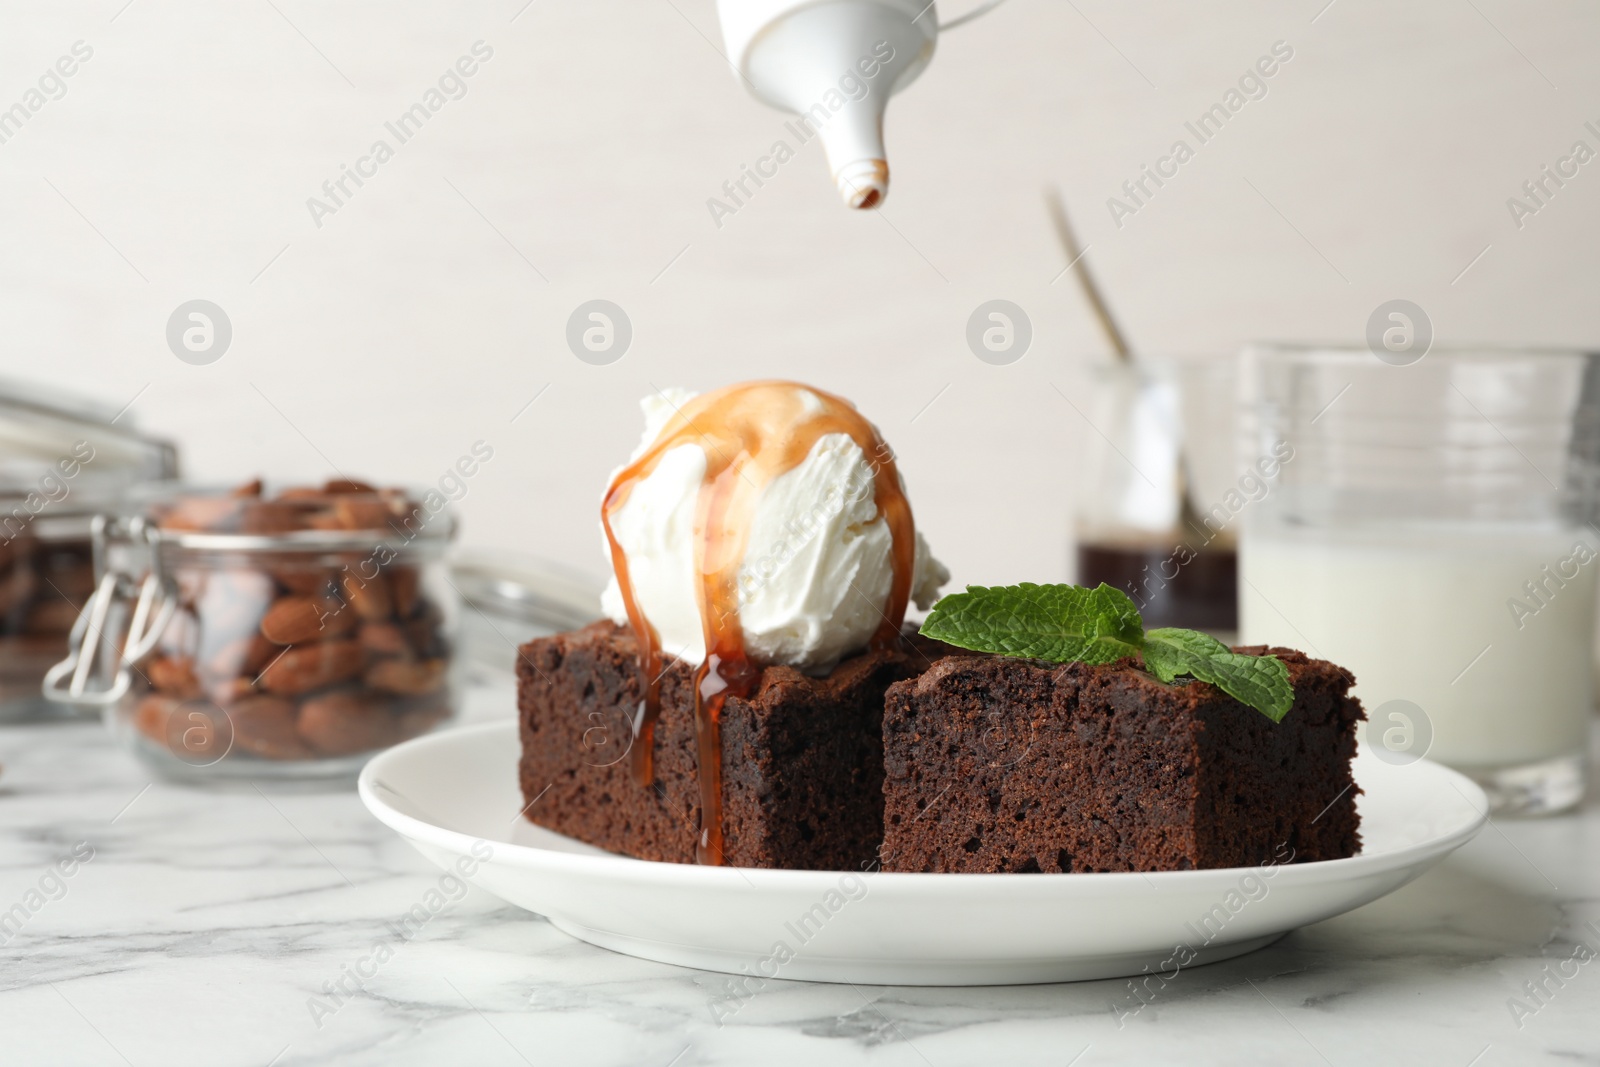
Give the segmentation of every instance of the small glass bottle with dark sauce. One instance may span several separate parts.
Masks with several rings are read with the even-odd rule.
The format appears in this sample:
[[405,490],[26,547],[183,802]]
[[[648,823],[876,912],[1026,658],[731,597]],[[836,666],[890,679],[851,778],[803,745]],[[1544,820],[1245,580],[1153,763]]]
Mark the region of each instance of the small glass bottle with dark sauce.
[[1090,586],[1105,583],[1127,592],[1138,606],[1147,627],[1176,626],[1208,631],[1229,642],[1237,631],[1236,517],[1267,489],[1234,478],[1237,428],[1234,361],[1230,358],[1192,357],[1121,362],[1097,368],[1091,379],[1086,462],[1080,473],[1076,526],[1076,582]]

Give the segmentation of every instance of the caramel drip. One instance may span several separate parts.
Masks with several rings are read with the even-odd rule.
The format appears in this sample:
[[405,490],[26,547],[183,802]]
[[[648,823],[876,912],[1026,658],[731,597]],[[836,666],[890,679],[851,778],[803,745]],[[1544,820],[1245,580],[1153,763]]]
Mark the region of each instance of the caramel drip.
[[633,718],[632,769],[640,786],[652,786],[654,726],[660,711],[660,684],[663,668],[659,636],[637,602],[626,559],[612,528],[612,519],[639,482],[650,476],[666,453],[681,445],[696,444],[706,456],[706,471],[697,499],[695,537],[698,601],[707,655],[694,674],[695,722],[702,821],[695,855],[701,864],[723,864],[720,720],[728,696],[749,697],[759,683],[761,668],[748,657],[738,609],[738,576],[745,557],[749,530],[761,490],[775,478],[799,466],[822,436],[841,432],[857,443],[874,472],[876,505],[892,536],[892,579],[890,596],[871,647],[889,647],[898,641],[911,589],[915,549],[913,520],[891,451],[871,424],[842,398],[792,382],[766,381],[734,385],[696,397],[675,413],[646,451],[612,479],[601,511],[615,572],[637,646],[643,696]]

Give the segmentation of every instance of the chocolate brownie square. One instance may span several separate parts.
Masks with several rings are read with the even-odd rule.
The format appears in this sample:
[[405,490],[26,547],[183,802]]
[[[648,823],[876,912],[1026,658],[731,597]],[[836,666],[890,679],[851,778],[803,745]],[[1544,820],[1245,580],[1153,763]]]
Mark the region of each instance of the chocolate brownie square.
[[1355,679],[1347,670],[1290,649],[1240,648],[1240,652],[1275,655],[1288,665],[1295,702],[1279,724],[1204,682],[1165,685],[1143,671],[1135,658],[1104,666],[1059,665],[995,656],[949,658],[888,690],[883,730],[886,772],[884,870],[918,872],[1054,872],[1182,870],[1330,859],[1354,855],[1360,842],[1351,765],[1362,707],[1348,692]]
[[[576,631],[531,641],[519,649],[518,694],[522,754],[519,771],[527,818],[541,826],[605,849],[643,859],[693,863],[700,816],[691,664],[670,660],[661,682],[660,715],[654,730],[654,784],[637,782],[631,769],[632,720],[642,696],[635,642],[629,630],[605,620]],[[882,714],[887,686],[925,669],[945,646],[909,641],[892,650],[866,652],[841,662],[827,677],[812,677],[787,666],[766,667],[750,699],[728,698],[721,719],[725,862],[733,866],[856,871],[875,859],[883,834]]]

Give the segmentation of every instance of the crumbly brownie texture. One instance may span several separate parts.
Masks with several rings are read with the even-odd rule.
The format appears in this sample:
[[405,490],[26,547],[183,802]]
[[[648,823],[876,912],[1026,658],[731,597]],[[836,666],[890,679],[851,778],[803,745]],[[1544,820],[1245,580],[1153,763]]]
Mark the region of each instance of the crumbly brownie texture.
[[1204,682],[1165,686],[1128,660],[1106,666],[1054,665],[997,657],[944,658],[919,677],[890,687],[885,709],[885,870],[917,872],[1056,872],[1180,870],[1344,858],[1357,852],[1360,841],[1351,766],[1362,705],[1347,694],[1354,677],[1342,668],[1289,649],[1254,647],[1237,651],[1274,654],[1288,665],[1296,699],[1286,718],[1277,724]]
[[[699,824],[691,665],[672,660],[661,681],[661,713],[654,730],[655,786],[643,787],[631,775],[631,719],[642,697],[635,642],[627,629],[607,621],[522,645],[517,669],[521,743],[520,783],[531,822],[599,847],[643,859],[692,863]],[[875,858],[883,835],[883,768],[881,726],[885,691],[891,683],[914,676],[942,654],[946,647],[916,640],[897,650],[865,653],[845,661],[824,679],[784,666],[766,667],[752,699],[729,698],[721,717],[725,861],[734,866],[853,871]]]

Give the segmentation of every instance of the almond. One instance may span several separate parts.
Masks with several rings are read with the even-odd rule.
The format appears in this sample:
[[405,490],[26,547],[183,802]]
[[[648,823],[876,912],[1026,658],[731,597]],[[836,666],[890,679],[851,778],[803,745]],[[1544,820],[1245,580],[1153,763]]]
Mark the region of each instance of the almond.
[[364,677],[365,683],[372,688],[402,695],[413,696],[436,692],[444,684],[446,663],[443,659],[432,659],[419,661],[400,659],[385,659],[373,663],[367,670]]
[[276,644],[298,644],[321,639],[343,636],[355,627],[356,617],[339,601],[332,598],[294,595],[278,598],[260,620],[260,634]]
[[245,500],[242,506],[239,522],[241,532],[253,534],[265,534],[290,532],[304,528],[303,516],[305,509],[301,503],[290,496],[291,490],[287,490],[272,500]]
[[233,497],[216,497],[194,496],[177,499],[158,516],[159,526],[164,529],[184,531],[222,531],[234,526],[240,507],[240,499]]
[[297,731],[298,712],[294,704],[283,698],[257,695],[240,701],[228,709],[233,724],[235,749],[270,759],[305,759],[313,753]]
[[361,673],[364,658],[359,644],[353,640],[341,639],[290,647],[270,663],[261,673],[259,685],[266,692],[282,695],[300,695],[321,687],[352,679]]
[[168,720],[171,714],[179,705],[179,700],[152,692],[143,697],[135,708],[133,715],[133,723],[138,730],[147,737],[165,746]]
[[341,577],[341,588],[345,599],[362,619],[379,621],[388,619],[392,611],[392,601],[387,576],[381,573],[371,579],[363,579],[352,573],[346,571]]
[[389,622],[363,622],[360,627],[357,640],[368,653],[377,656],[406,655],[411,651],[401,627]]
[[232,723],[225,711],[206,700],[169,701],[163,706],[147,697],[136,712],[140,729],[174,756],[186,762],[201,761],[226,754],[233,741]]
[[323,755],[346,755],[383,747],[398,740],[398,731],[390,700],[354,691],[344,690],[321,695],[305,701],[299,709],[298,733],[314,750]]
[[281,651],[279,647],[256,632],[250,639],[251,643],[249,651],[241,666],[241,672],[249,676],[254,680],[259,674]]
[[195,672],[193,660],[186,657],[157,656],[146,664],[145,673],[152,687],[166,695],[180,699],[189,699],[200,695],[201,686]]
[[370,530],[385,529],[392,515],[386,504],[382,500],[353,498],[345,496],[334,498],[333,513],[340,528],[358,530]]
[[377,491],[372,485],[361,481],[344,478],[336,478],[327,480],[322,491],[328,494],[371,494]]

